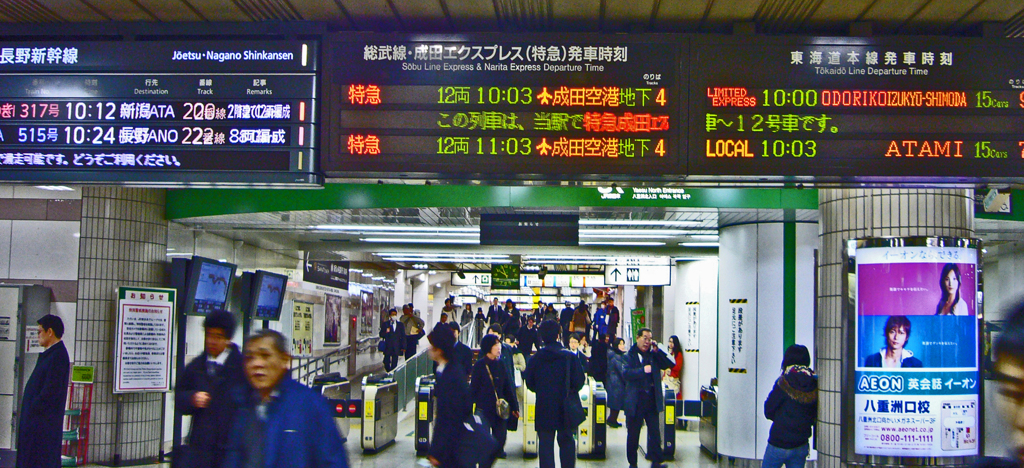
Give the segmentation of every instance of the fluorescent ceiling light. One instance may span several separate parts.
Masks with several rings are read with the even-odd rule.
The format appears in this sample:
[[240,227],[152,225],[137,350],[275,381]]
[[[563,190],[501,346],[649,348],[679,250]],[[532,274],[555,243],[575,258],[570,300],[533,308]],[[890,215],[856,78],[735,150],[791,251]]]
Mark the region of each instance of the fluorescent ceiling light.
[[[395,262],[419,262],[424,261],[438,263],[483,263],[504,264],[511,263],[511,259],[470,259],[448,258],[440,258],[436,259],[419,257],[389,257],[384,260]],[[419,269],[425,269],[427,265],[413,265],[414,268]]]
[[425,238],[382,238],[372,237],[370,238],[360,238],[359,240],[363,242],[378,243],[410,243],[433,244],[479,244],[479,240],[475,239],[441,239],[433,238],[429,239]]
[[719,239],[719,235],[706,234],[700,234],[698,235],[693,235],[689,236],[690,238],[698,240],[717,240]]
[[628,220],[606,219],[579,219],[579,225],[597,225],[612,226],[627,225],[650,226],[693,226],[703,224],[703,221],[691,220],[678,220],[674,221],[668,220]]
[[57,185],[43,185],[34,187],[42,190],[55,191],[75,191],[75,189],[70,187]]
[[315,230],[338,231],[373,232],[373,231],[388,232],[452,232],[475,233],[479,233],[479,228],[474,226],[465,227],[445,226],[423,226],[401,225],[319,225],[310,227]]
[[194,254],[192,253],[168,253],[165,255],[169,257],[178,256],[191,256]]
[[585,236],[593,234],[618,234],[622,235],[631,234],[651,235],[655,234],[666,235],[682,235],[693,234],[694,230],[662,229],[580,229],[579,232],[580,236]]
[[613,241],[590,241],[586,242],[582,241],[578,245],[595,245],[618,246],[663,246],[667,244],[664,242],[631,242],[625,241],[621,242]]
[[354,268],[350,268],[349,270],[350,272],[361,273],[364,271],[361,269]]
[[719,247],[720,244],[717,242],[684,242],[679,244],[679,246],[688,247]]
[[397,256],[406,257],[433,258],[472,258],[476,259],[509,258],[509,256],[505,254],[488,254],[466,253],[416,253],[410,252],[406,253],[394,252],[379,252],[374,254],[383,257],[393,257]]
[[[596,238],[629,239],[659,239],[670,238],[674,236],[663,234],[585,234],[581,233],[580,238]],[[613,230],[608,232],[614,232]]]

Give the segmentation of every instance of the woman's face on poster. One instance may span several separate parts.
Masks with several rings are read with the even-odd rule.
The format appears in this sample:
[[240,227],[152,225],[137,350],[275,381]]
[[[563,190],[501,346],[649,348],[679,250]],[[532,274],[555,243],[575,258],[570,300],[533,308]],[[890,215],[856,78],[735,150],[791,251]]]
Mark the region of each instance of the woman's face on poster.
[[955,272],[951,269],[943,279],[943,285],[946,291],[951,295],[955,294],[958,289],[960,285]]
[[902,327],[897,326],[890,329],[887,333],[887,343],[890,350],[902,350],[907,340],[907,335],[906,330]]

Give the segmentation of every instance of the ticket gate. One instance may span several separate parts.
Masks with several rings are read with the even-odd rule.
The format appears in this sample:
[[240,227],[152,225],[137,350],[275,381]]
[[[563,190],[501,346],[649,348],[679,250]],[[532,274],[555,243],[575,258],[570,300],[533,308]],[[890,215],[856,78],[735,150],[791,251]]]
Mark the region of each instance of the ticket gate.
[[[605,414],[607,402],[607,395],[602,384],[588,377],[588,383],[581,388],[579,395],[585,414],[585,421],[577,428],[576,441],[576,450],[578,458],[585,459],[604,459],[606,455],[606,435]],[[537,457],[538,451],[538,438],[536,428],[536,394],[524,386],[524,398],[521,424],[523,435],[523,446],[524,458],[529,459]]]
[[363,381],[362,396],[363,408],[361,422],[361,447],[365,453],[375,453],[393,444],[397,434],[398,424],[398,384],[391,375],[364,377]]
[[416,383],[416,409],[417,413],[414,432],[415,442],[414,444],[417,456],[425,456],[429,449],[435,410],[434,397],[434,391],[435,377],[432,375],[418,377]]
[[604,459],[606,455],[606,435],[605,414],[607,402],[607,394],[602,383],[596,381],[592,377],[588,377],[588,382],[580,391],[580,400],[584,408],[586,417],[584,421],[579,427],[577,433],[577,456],[581,459]]
[[521,419],[520,424],[522,429],[523,439],[523,455],[525,459],[529,459],[536,458],[538,454],[538,438],[535,425],[536,419],[536,394],[526,387],[524,382],[523,388],[524,398],[522,404]]
[[339,373],[331,373],[315,377],[312,388],[323,396],[328,402],[333,411],[336,423],[343,439],[347,440],[350,432],[350,417],[358,416],[358,400],[351,400],[351,390],[350,383],[347,378],[341,377]]
[[666,461],[674,460],[676,445],[676,411],[680,403],[677,399],[675,391],[663,385],[665,408],[661,415],[662,426],[663,456]]

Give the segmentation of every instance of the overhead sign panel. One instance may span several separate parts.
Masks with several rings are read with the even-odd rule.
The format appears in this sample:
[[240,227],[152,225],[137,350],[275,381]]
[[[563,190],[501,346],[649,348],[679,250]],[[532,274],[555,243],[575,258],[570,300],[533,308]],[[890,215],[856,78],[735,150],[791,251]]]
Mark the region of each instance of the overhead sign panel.
[[636,175],[661,178],[675,170],[686,150],[678,130],[686,127],[680,92],[680,67],[686,40],[683,36],[516,35],[447,36],[340,34],[327,41],[326,62],[339,65],[328,70],[330,128],[338,130],[329,136],[331,149],[322,168],[331,175],[394,174],[484,175],[505,178],[588,178],[595,174]]
[[91,182],[122,183],[174,186],[193,183],[307,185],[320,181],[313,173],[316,162],[315,149],[318,43],[314,41],[191,41],[71,42],[0,42],[0,180],[74,183]]
[[313,261],[307,259],[304,263],[302,281],[323,285],[343,290],[349,289],[349,272],[350,262],[346,261],[323,261],[319,260]]
[[634,265],[609,265],[605,267],[604,280],[607,285],[647,285],[651,286],[671,284],[671,266],[662,266],[640,265],[632,264]]
[[831,38],[717,37],[692,39],[690,109],[692,122],[688,171],[691,175],[737,179],[751,178],[812,177],[819,181],[884,179],[947,182],[982,178],[1009,179],[1024,170],[1024,81],[1017,66],[1023,47],[1007,41],[967,39],[867,38]]

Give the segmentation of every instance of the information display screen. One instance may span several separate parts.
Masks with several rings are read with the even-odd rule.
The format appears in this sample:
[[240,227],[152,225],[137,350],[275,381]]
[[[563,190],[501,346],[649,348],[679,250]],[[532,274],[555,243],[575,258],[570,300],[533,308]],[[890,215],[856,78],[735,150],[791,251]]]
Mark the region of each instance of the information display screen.
[[325,60],[330,70],[330,150],[322,166],[332,176],[395,174],[483,175],[512,178],[586,177],[596,175],[638,175],[661,178],[676,171],[687,148],[680,137],[686,107],[679,94],[685,39],[681,37],[555,36],[550,35],[439,37],[342,35],[326,42]]
[[881,178],[944,182],[982,178],[1008,179],[1021,174],[1024,164],[1024,71],[1018,59],[1024,49],[1008,42],[974,39],[770,38],[717,37],[692,39],[690,105],[691,122],[688,174],[696,176],[722,176],[730,178],[814,178],[819,181]]
[[137,42],[0,43],[0,176],[1,180],[175,184],[198,182],[307,185],[315,182],[316,147],[317,43],[296,41],[232,42],[227,41]]

